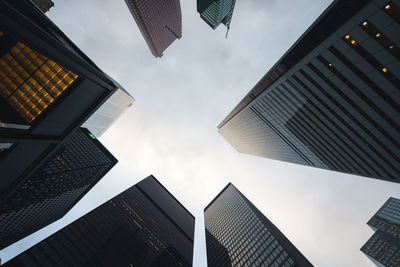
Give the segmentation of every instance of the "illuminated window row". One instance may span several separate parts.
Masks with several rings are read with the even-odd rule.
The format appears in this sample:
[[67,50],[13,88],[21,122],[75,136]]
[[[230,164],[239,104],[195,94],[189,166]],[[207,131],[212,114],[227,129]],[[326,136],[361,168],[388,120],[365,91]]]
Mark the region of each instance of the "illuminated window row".
[[400,7],[393,2],[394,1],[389,1],[389,3],[383,7],[383,10],[387,13],[395,20],[399,23],[400,23]]
[[400,59],[400,49],[388,38],[375,27],[372,23],[368,21],[364,21],[364,22],[360,24],[361,28],[362,28],[371,36],[376,40],[384,47],[394,56],[398,59]]
[[0,60],[0,95],[29,123],[36,119],[57,97],[69,87],[78,76],[72,72],[60,66],[53,61],[48,59],[21,43],[16,43]]

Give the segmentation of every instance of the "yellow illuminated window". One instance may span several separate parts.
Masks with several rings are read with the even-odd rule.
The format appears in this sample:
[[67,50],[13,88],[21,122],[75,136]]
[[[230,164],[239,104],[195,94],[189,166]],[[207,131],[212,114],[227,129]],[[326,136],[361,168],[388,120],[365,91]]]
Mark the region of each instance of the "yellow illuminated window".
[[389,70],[385,67],[383,68],[382,69],[383,72],[387,72]]
[[4,33],[0,31],[0,37],[2,37]]
[[345,39],[349,39],[350,37],[351,36],[347,34],[346,36],[345,34]]
[[387,10],[388,10],[392,7],[390,5],[386,5],[385,8]]
[[394,45],[390,45],[389,48],[389,49],[393,49],[394,47]]
[[381,35],[381,33],[377,33],[376,36],[377,37],[379,38]]
[[351,40],[350,42],[353,46],[354,44],[355,46],[356,42],[355,40]]
[[72,72],[60,66],[51,60],[33,50],[21,43],[16,43],[0,60],[0,95],[29,123],[36,119],[61,93],[67,89],[78,76]]
[[368,24],[366,20],[364,23],[363,21],[363,26],[366,26]]

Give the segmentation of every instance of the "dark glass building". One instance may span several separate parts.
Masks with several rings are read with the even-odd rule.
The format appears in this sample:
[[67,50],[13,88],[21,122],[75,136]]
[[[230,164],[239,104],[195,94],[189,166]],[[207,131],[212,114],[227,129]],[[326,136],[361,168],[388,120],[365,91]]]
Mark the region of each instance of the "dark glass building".
[[395,182],[400,182],[400,23],[400,1],[335,0],[327,9],[218,126],[220,134],[239,152],[299,164]]
[[125,0],[126,3],[140,30],[150,50],[155,57],[162,57],[164,50],[170,46],[176,39],[180,39],[182,36],[182,18],[180,0]]
[[221,23],[225,25],[229,30],[236,0],[197,0],[197,11],[200,15],[200,16],[212,29],[216,29]]
[[49,160],[40,165],[38,170],[31,176],[27,177],[24,183],[19,187],[14,189],[6,198],[2,199],[0,210],[0,249],[5,247],[61,218],[118,162],[93,135],[85,129],[81,128],[72,135],[59,147],[55,151]]
[[360,250],[367,255],[377,266],[395,267],[400,266],[400,199],[390,198],[370,220],[368,224],[375,232],[374,234]]
[[44,240],[5,264],[5,266],[135,266],[152,266],[167,267],[192,266],[194,229],[195,218],[155,179],[152,175],[140,182]]
[[207,253],[208,267],[240,266],[313,266],[284,235],[280,232],[278,228],[261,213],[235,186],[229,183],[204,210]]
[[6,202],[30,179],[38,172],[40,167],[52,157],[77,130],[86,121],[92,116],[99,107],[121,87],[113,80],[98,68],[93,62],[72,43],[64,33],[29,0],[5,0],[0,2],[0,177],[0,207],[4,207]]

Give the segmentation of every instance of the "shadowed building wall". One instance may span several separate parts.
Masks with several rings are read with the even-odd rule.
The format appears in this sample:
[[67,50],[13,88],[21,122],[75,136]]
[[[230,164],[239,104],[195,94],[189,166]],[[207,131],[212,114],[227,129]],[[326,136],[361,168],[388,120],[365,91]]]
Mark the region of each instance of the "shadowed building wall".
[[47,238],[8,262],[4,266],[149,266],[176,267],[181,266],[185,267],[192,266],[194,229],[194,217],[156,180],[152,175],[143,180],[99,207]]
[[207,255],[208,267],[250,266],[312,266],[311,264],[283,234],[279,230],[275,225],[271,222],[235,187],[230,182],[204,210],[206,237]]

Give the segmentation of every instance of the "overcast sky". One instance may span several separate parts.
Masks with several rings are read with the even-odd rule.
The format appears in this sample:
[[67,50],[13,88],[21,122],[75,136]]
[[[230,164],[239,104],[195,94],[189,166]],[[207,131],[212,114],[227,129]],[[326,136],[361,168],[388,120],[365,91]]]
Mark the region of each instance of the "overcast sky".
[[120,161],[64,218],[0,252],[1,259],[7,260],[151,174],[155,175],[196,217],[194,266],[199,267],[207,266],[206,261],[203,209],[227,183],[231,182],[271,220],[315,266],[375,266],[359,250],[374,232],[365,224],[390,196],[400,197],[400,185],[393,183],[301,166],[238,153],[218,134],[216,127],[229,112],[311,24],[332,1],[324,0],[238,0],[236,6],[228,39],[224,39],[226,27],[221,26],[215,31],[202,21],[196,11],[196,0],[181,0],[183,19],[183,37],[168,48],[161,59],[154,59],[123,0],[55,0],[55,5],[48,15],[98,66],[115,79],[136,98],[136,103],[100,140]]

